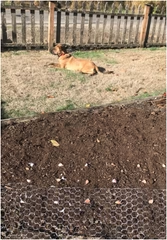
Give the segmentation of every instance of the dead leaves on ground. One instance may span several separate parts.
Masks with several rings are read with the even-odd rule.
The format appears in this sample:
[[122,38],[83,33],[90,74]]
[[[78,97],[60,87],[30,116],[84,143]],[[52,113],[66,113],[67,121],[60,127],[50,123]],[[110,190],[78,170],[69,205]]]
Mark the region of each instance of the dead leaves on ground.
[[61,145],[55,140],[50,140],[53,146],[58,147]]
[[56,98],[52,95],[48,95],[47,98]]

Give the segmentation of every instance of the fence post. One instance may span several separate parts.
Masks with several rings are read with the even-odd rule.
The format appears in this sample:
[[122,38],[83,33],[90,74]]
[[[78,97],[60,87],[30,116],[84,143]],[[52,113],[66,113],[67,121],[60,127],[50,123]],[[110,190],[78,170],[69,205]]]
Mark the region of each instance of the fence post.
[[148,39],[149,32],[151,20],[152,6],[148,4],[146,4],[144,10],[144,17],[141,28],[140,38],[139,43],[140,41],[140,47],[145,47],[146,44]]
[[51,49],[52,46],[53,48],[54,34],[54,10],[55,6],[54,2],[49,1],[49,8],[48,23],[48,51],[52,50]]

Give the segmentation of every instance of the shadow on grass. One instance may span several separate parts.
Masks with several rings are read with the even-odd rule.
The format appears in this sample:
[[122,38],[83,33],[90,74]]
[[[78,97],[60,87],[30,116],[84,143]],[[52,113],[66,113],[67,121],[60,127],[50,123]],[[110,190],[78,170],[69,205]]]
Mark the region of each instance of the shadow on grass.
[[106,69],[102,67],[100,67],[98,66],[99,71],[103,73],[104,71],[105,73]]
[[5,119],[9,118],[9,117],[6,111],[5,110],[5,106],[6,102],[2,100],[1,101],[1,119]]

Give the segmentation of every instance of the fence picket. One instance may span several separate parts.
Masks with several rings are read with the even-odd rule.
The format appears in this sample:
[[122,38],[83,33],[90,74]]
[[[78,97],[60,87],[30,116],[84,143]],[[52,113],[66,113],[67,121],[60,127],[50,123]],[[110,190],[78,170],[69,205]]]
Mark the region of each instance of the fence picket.
[[40,17],[40,44],[44,44],[44,11],[42,10],[39,11]]
[[155,42],[158,43],[159,42],[160,32],[161,30],[163,17],[159,17],[159,24],[157,33],[157,37]]
[[122,40],[121,43],[124,44],[125,44],[125,42],[126,38],[125,40],[127,29],[127,23],[128,17],[125,15],[128,14],[129,8],[128,4],[127,6],[126,4],[125,10],[124,23],[123,32],[122,36]]
[[85,12],[84,14],[86,6],[86,2],[84,1],[82,4],[82,8],[81,19],[80,34],[80,42],[81,46],[83,43],[83,38],[84,30],[85,16]]
[[113,34],[114,20],[115,6],[115,5],[113,2],[111,9],[111,16],[110,23],[109,38],[109,44],[111,44],[113,39]]
[[[118,15],[117,18],[117,29],[115,39],[115,43],[118,43],[119,39],[120,31],[121,19],[121,15]],[[122,4],[120,4],[118,8],[118,14],[121,14],[122,12]]]
[[78,6],[77,1],[75,1],[74,6],[73,21],[73,29],[72,42],[75,46],[76,43],[76,38],[77,24],[77,4]]
[[1,8],[1,16],[2,30],[2,38],[3,42],[6,42],[7,40],[7,35],[6,20],[6,12],[5,8]]
[[[99,29],[100,16],[99,12],[96,16],[96,25],[95,34],[95,38],[94,43],[97,44],[98,43]],[[98,2],[97,7],[97,12],[101,11],[100,10],[100,2]]]
[[[134,39],[134,43],[137,43],[138,41],[139,27],[141,17],[140,16],[136,16],[136,30]],[[139,5],[138,9],[137,14],[141,14],[141,5]]]
[[154,39],[155,31],[157,23],[157,16],[153,16],[152,18],[153,22],[153,26],[151,35],[150,40],[151,45],[152,44]]
[[[134,16],[132,15],[130,18],[130,25],[128,39],[128,44],[131,43],[132,32],[134,19]],[[135,11],[135,6],[133,6],[132,9],[132,13],[133,15]]]
[[164,44],[164,42],[166,47],[166,38],[165,40],[166,32],[166,18],[164,16],[164,24],[162,38],[161,43]]
[[69,2],[70,1],[66,1],[65,12],[65,42],[68,42],[69,32],[69,9],[68,11],[69,5],[68,6]]
[[26,44],[26,20],[25,9],[21,9],[21,15],[22,29],[22,43]]
[[107,20],[107,15],[105,14],[107,10],[108,4],[106,1],[104,8],[103,22],[102,36],[102,41],[101,39],[102,45],[104,43],[105,35],[105,31]]
[[17,43],[17,37],[16,22],[16,10],[15,9],[11,9],[12,24],[12,41],[15,43]]
[[31,35],[32,43],[35,44],[35,10],[30,10],[31,18]]
[[90,4],[90,12],[89,17],[88,32],[88,38],[87,43],[90,44],[91,42],[92,28],[93,14],[92,13],[94,5],[93,4],[93,0]]

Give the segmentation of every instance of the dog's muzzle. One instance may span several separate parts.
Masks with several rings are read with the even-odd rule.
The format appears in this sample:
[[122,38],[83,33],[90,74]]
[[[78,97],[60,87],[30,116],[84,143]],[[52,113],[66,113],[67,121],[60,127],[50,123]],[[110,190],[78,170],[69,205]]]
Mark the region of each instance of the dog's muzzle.
[[59,54],[54,53],[53,49],[54,50],[53,46],[52,48],[50,48],[49,52],[54,55],[58,55]]

